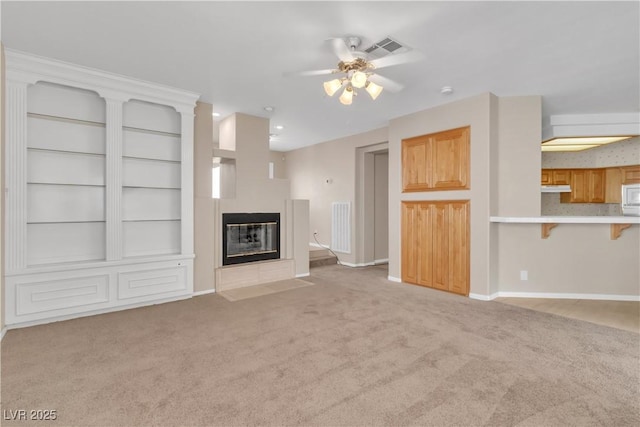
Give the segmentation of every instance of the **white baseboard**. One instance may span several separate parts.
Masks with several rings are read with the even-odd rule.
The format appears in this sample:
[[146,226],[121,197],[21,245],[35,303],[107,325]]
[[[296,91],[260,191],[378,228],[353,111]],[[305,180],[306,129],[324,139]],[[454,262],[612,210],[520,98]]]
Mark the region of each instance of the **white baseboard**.
[[485,301],[489,301],[499,297],[522,298],[564,299],[593,300],[627,301],[640,301],[640,296],[632,295],[600,294],[567,293],[548,293],[526,292],[499,291],[489,295],[470,293],[468,298]]
[[215,293],[216,292],[215,289],[207,289],[209,290],[198,291],[193,293],[193,297],[198,296]]
[[387,264],[389,261],[389,259],[388,258],[384,259],[374,260],[374,264]]
[[5,335],[7,331],[7,329],[8,328],[4,327],[0,330],[0,342],[1,342]]
[[320,248],[323,249],[330,249],[330,247],[328,246],[323,245],[316,243],[311,243],[310,241],[309,246],[314,247]]
[[137,308],[148,306],[161,304],[193,298],[191,294],[181,296],[156,300],[132,304],[124,306],[113,307],[66,315],[43,319],[12,324],[4,326],[7,330],[16,329],[52,323],[97,315]]
[[498,292],[488,295],[472,293],[469,294],[469,298],[484,301],[489,301],[494,299],[498,297]]
[[640,295],[627,295],[605,294],[595,294],[573,293],[547,293],[525,292],[521,292],[499,291],[492,299],[496,297],[531,298],[563,299],[599,300],[622,301],[640,301]]
[[296,274],[295,276],[296,278],[305,277],[309,277],[310,275],[310,273],[303,273],[299,274]]
[[375,264],[375,262],[363,263],[350,263],[342,261],[340,261],[340,264],[343,265],[350,267],[361,267],[374,266]]
[[387,279],[388,280],[393,282],[400,283],[403,281],[399,278],[391,276],[388,276]]

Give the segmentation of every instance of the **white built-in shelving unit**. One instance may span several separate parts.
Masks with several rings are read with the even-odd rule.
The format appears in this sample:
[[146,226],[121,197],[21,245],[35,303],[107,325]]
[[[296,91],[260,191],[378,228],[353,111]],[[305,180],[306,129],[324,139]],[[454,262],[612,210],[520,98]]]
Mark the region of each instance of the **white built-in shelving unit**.
[[130,307],[191,296],[193,290],[193,112],[198,95],[192,93],[6,49],[5,284],[6,324],[11,327]]

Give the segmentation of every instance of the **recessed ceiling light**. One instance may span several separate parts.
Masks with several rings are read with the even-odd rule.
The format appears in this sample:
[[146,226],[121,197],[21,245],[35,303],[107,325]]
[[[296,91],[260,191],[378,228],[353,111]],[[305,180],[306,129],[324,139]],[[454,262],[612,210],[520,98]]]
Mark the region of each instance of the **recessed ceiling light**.
[[275,108],[272,106],[266,106],[265,105],[264,110],[268,112],[273,112]]
[[276,128],[274,129],[280,130],[284,129],[284,126],[282,125],[278,125],[274,126]]
[[219,117],[222,115],[218,112],[213,112],[212,115],[214,117]]
[[449,86],[443,86],[441,89],[441,94],[448,95],[452,94],[453,92],[453,87]]

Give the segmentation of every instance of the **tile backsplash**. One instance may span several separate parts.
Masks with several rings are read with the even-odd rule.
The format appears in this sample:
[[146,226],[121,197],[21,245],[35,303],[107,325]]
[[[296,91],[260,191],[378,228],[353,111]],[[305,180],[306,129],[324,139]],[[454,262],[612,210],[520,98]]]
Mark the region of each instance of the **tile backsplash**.
[[543,216],[618,216],[622,215],[621,206],[618,204],[592,203],[560,203],[560,193],[542,193],[541,207]]

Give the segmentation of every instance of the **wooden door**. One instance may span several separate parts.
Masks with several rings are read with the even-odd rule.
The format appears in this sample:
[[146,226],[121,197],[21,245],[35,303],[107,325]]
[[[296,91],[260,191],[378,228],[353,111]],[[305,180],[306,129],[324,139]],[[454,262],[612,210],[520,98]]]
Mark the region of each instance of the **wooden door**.
[[550,169],[542,169],[541,174],[541,185],[550,185],[553,183],[552,179],[552,175],[553,171]]
[[431,162],[430,162],[432,177],[431,181],[433,189],[465,189],[469,188],[468,184],[469,164],[470,152],[469,141],[470,127],[465,127],[432,134],[430,138],[431,148]]
[[402,240],[401,245],[401,255],[402,259],[401,266],[402,270],[401,274],[403,282],[414,283],[418,283],[418,265],[420,257],[420,250],[419,219],[418,210],[420,206],[418,203],[408,202],[402,202],[401,236]]
[[469,294],[470,270],[470,251],[469,228],[469,217],[470,215],[468,202],[454,202],[449,205],[448,230],[449,235],[448,244],[448,269],[449,273],[448,284],[448,290],[455,293],[467,296]]
[[621,203],[621,194],[622,176],[622,172],[620,168],[616,167],[605,168],[605,203]]
[[402,179],[403,191],[422,191],[430,186],[428,163],[430,155],[428,151],[428,146],[429,140],[427,136],[421,136],[402,141]]

